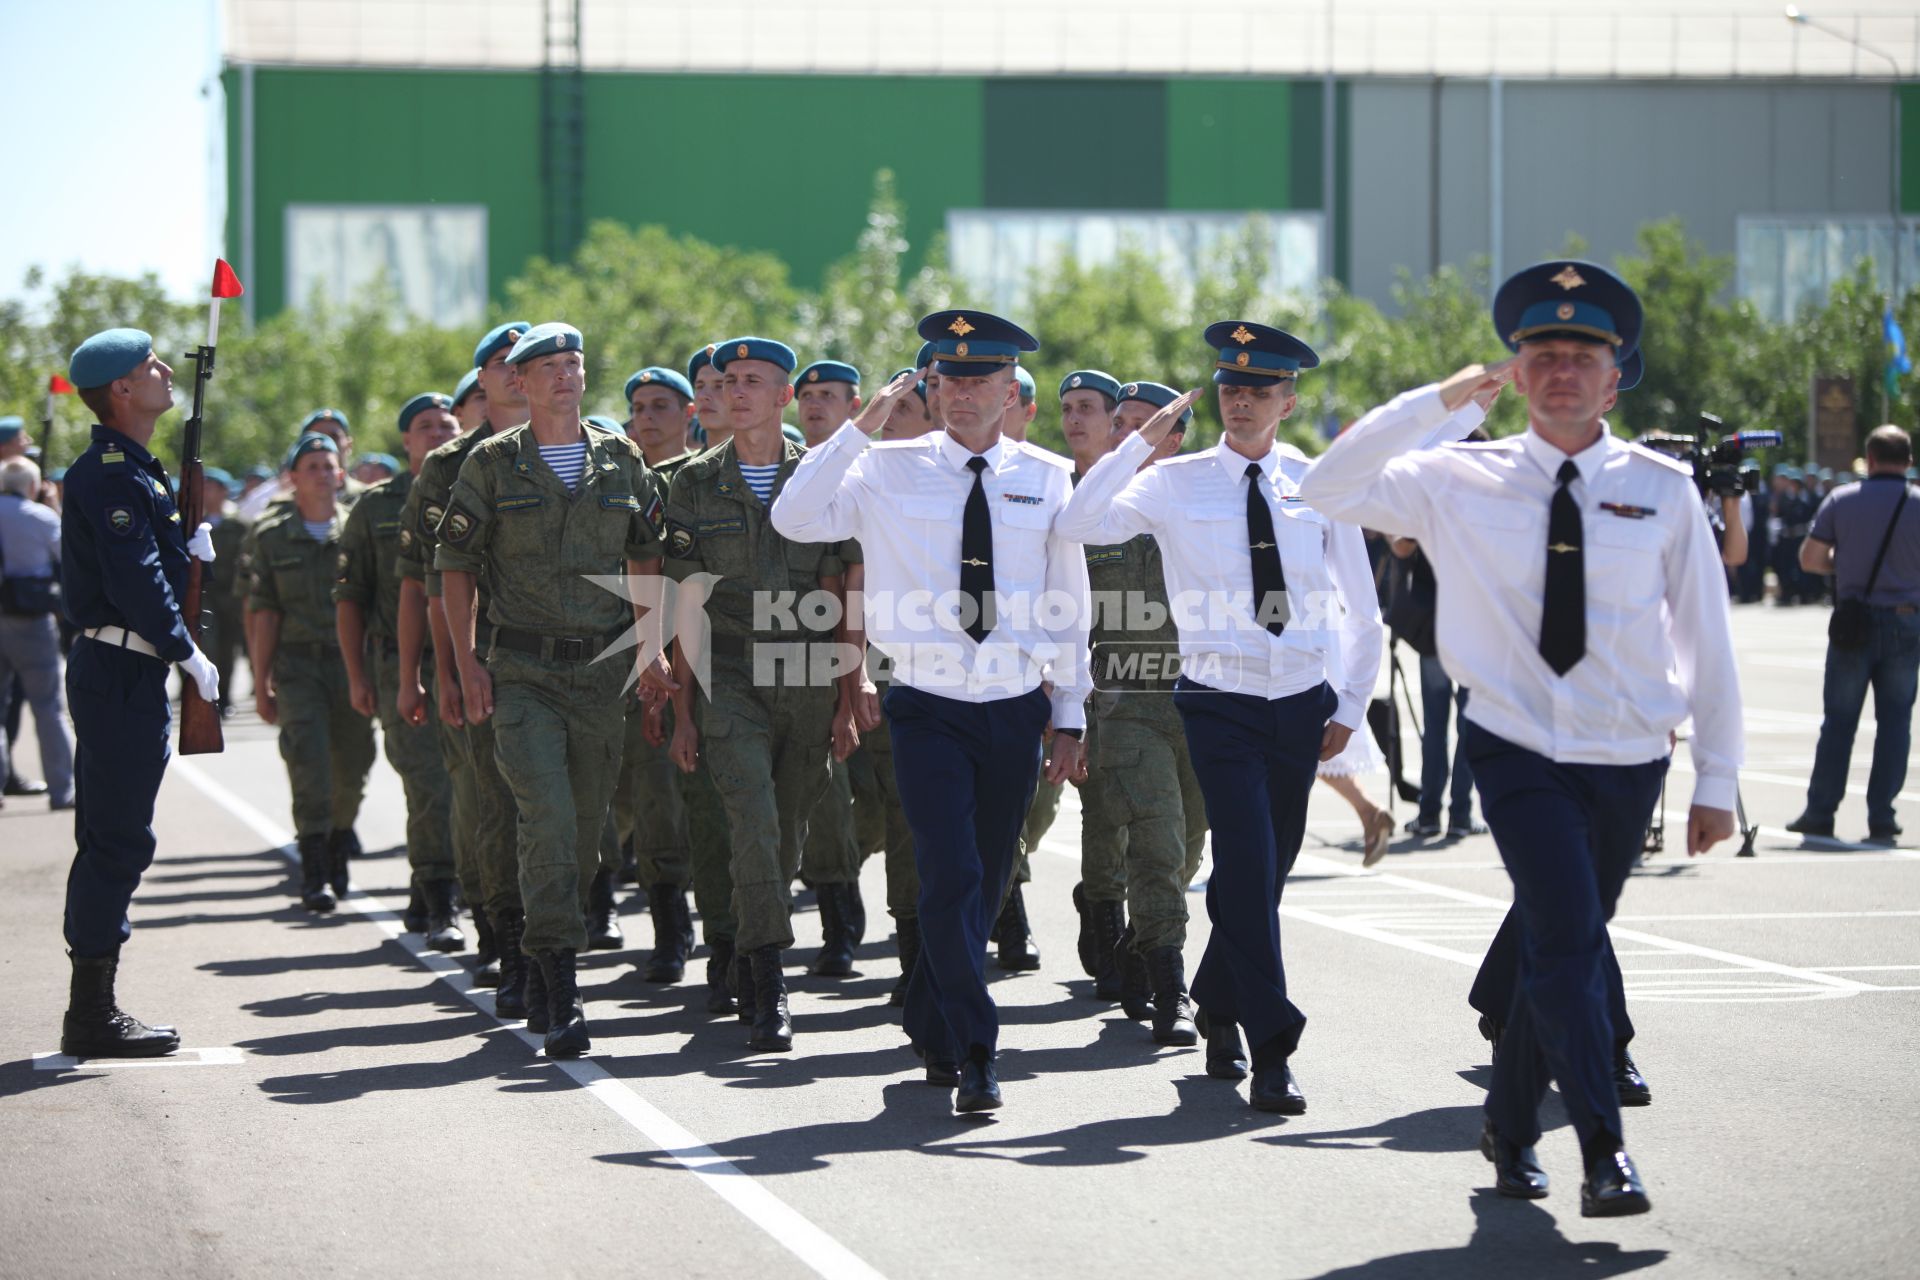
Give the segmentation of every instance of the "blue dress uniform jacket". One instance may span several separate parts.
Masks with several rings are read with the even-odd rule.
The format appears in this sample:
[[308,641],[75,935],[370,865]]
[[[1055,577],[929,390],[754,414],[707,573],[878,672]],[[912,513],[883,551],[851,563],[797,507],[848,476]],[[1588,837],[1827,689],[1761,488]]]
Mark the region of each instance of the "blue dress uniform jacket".
[[89,447],[67,471],[62,518],[62,587],[68,618],[81,629],[124,625],[152,644],[167,662],[185,661],[195,646],[180,610],[188,573],[187,537],[166,471],[147,449],[111,428],[95,425]]

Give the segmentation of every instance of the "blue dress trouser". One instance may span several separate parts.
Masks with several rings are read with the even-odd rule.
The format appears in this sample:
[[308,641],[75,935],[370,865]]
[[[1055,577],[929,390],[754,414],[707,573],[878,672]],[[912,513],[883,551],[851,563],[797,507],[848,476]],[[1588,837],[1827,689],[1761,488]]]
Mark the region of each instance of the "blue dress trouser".
[[1492,734],[1469,720],[1463,731],[1486,819],[1513,882],[1519,944],[1518,978],[1486,1104],[1487,1115],[1502,1138],[1526,1146],[1540,1138],[1539,1110],[1551,1081],[1556,1082],[1584,1151],[1590,1154],[1623,1136],[1612,1067],[1615,1037],[1608,993],[1606,925],[1642,845],[1668,759],[1622,766],[1556,762]]
[[998,914],[1019,853],[1021,831],[1035,790],[1043,731],[1050,717],[1050,702],[1043,690],[985,703],[971,703],[895,684],[885,696],[899,800],[914,838],[922,951],[906,992],[903,1026],[915,1048],[931,1059],[953,1061],[982,1052],[990,1058],[997,1050],[999,1018],[987,985],[984,964],[989,931]]
[[[1495,1022],[1504,1026],[1515,998],[1520,964],[1520,940],[1517,910],[1510,908],[1494,937],[1477,973],[1468,997],[1470,1006]],[[1623,1049],[1636,1035],[1626,1007],[1622,976],[1609,937],[1607,941],[1605,960],[1609,1014],[1616,1046]]]
[[1239,1022],[1258,1056],[1276,1059],[1293,1054],[1306,1017],[1288,1000],[1277,911],[1284,885],[1300,847],[1323,734],[1339,700],[1328,684],[1278,699],[1218,691],[1182,678],[1174,692],[1211,828],[1213,867],[1205,897],[1213,931],[1191,984],[1192,999],[1212,1020]]
[[67,666],[67,695],[77,737],[75,768],[75,835],[77,850],[68,878],[64,932],[68,947],[77,958],[101,958],[114,955],[131,934],[127,911],[141,877],[152,861],[157,846],[152,824],[156,799],[170,754],[171,705],[166,692],[167,662],[85,638],[76,642]]

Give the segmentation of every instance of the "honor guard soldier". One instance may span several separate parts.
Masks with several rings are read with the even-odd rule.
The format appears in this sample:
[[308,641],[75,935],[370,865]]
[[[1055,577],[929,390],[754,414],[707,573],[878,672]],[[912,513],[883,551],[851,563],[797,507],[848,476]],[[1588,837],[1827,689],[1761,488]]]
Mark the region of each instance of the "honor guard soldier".
[[1332,523],[1299,500],[1298,483],[1304,467],[1276,443],[1276,431],[1297,405],[1297,376],[1320,362],[1308,345],[1276,328],[1232,319],[1210,326],[1203,337],[1218,355],[1214,377],[1225,434],[1214,448],[1143,468],[1199,394],[1197,390],[1174,398],[1091,469],[1058,522],[1061,535],[1092,544],[1119,544],[1146,532],[1155,535],[1178,628],[1181,669],[1174,696],[1213,835],[1214,867],[1206,895],[1213,931],[1190,988],[1207,1048],[1209,1075],[1235,1080],[1245,1073],[1240,1027],[1253,1047],[1249,1103],[1261,1110],[1300,1115],[1307,1104],[1290,1067],[1306,1018],[1288,998],[1276,907],[1304,835],[1308,797],[1319,761],[1336,756],[1362,722],[1382,651],[1377,611],[1335,616],[1333,600],[1374,601],[1370,568],[1359,529]]
[[[450,396],[425,392],[408,400],[399,411],[398,425],[408,456],[408,469],[368,490],[349,513],[341,536],[333,598],[336,628],[354,710],[366,717],[378,716],[386,757],[402,781],[407,807],[406,845],[413,896],[419,915],[408,922],[412,931],[425,933],[429,948],[447,953],[465,949],[455,901],[458,872],[452,840],[451,788],[440,739],[442,727],[429,707],[424,724],[415,724],[398,714],[399,676],[397,622],[401,579],[398,566],[405,502],[413,480],[428,453],[459,434]],[[474,868],[467,868],[468,882],[477,899],[479,890]]]
[[[477,940],[475,983],[497,983],[495,1009],[503,1018],[527,1017],[526,990],[528,968],[519,937],[524,926],[515,832],[517,811],[494,752],[494,725],[490,718],[470,718],[464,710],[458,664],[447,622],[442,578],[434,565],[440,527],[461,464],[477,444],[526,421],[526,400],[505,360],[530,323],[515,320],[496,326],[482,337],[474,350],[474,367],[487,408],[486,421],[428,455],[409,492],[402,518],[405,537],[399,559],[403,579],[399,623],[401,678],[399,707],[410,721],[424,723],[422,671],[438,683],[433,691],[441,721],[463,731],[442,739],[452,785],[456,854],[463,839],[471,843],[470,862],[477,867],[480,895],[474,909]],[[421,662],[430,638],[435,661],[428,668]],[[484,617],[486,582],[475,611]]]
[[[906,994],[904,1025],[932,1083],[958,1086],[955,1105],[962,1113],[998,1108],[1002,1101],[994,1067],[1000,1021],[985,980],[984,951],[1017,859],[1020,830],[1034,791],[1044,727],[1055,725],[1048,780],[1080,780],[1086,694],[1087,580],[1083,554],[1053,528],[1071,487],[1067,461],[1003,437],[1003,422],[1020,411],[1014,365],[1039,343],[1016,325],[979,310],[948,310],[923,318],[918,332],[935,345],[931,370],[941,381],[932,400],[942,428],[919,439],[869,444],[901,398],[915,394],[912,375],[897,377],[858,416],[805,458],[774,508],[774,526],[792,539],[859,538],[866,553],[868,637],[894,664],[885,704],[901,801],[912,830],[919,877],[920,955]],[[915,592],[931,593],[933,607],[912,608]]]
[[154,855],[153,809],[168,759],[172,711],[166,688],[169,665],[177,663],[206,701],[218,701],[218,677],[213,663],[200,651],[181,611],[191,556],[213,561],[208,527],[183,531],[171,483],[149,448],[157,420],[173,407],[171,371],[155,354],[148,333],[123,327],[94,334],[73,351],[67,375],[96,419],[88,447],[67,471],[61,518],[61,582],[65,613],[81,632],[67,661],[67,695],[76,735],[75,856],[67,882],[64,929],[72,971],[60,1051],[75,1057],[144,1057],[172,1053],[181,1040],[172,1026],[148,1026],[117,1007],[115,987],[120,949],[130,935],[129,903]]
[[279,751],[287,767],[301,871],[301,902],[312,912],[329,913],[350,890],[349,860],[360,848],[353,832],[374,754],[372,724],[355,712],[337,636],[332,599],[345,515],[338,500],[340,451],[329,436],[308,431],[290,449],[285,468],[293,477],[292,501],[270,508],[249,534],[246,549],[250,578],[247,606],[253,649],[256,709],[264,723],[278,726]]
[[[1444,596],[1436,638],[1442,662],[1471,692],[1464,735],[1486,819],[1515,887],[1521,974],[1494,1066],[1482,1142],[1502,1194],[1534,1199],[1548,1192],[1534,1149],[1549,1078],[1557,1084],[1583,1149],[1582,1215],[1644,1213],[1650,1202],[1623,1142],[1606,974],[1606,925],[1642,844],[1668,763],[1669,734],[1691,713],[1696,786],[1687,829],[1690,855],[1730,835],[1743,733],[1723,571],[1688,468],[1610,435],[1602,418],[1641,332],[1642,308],[1631,288],[1597,265],[1559,260],[1513,275],[1495,295],[1494,324],[1515,357],[1489,369],[1477,365],[1376,408],[1333,444],[1311,470],[1302,492],[1321,511],[1420,541]],[[1476,426],[1482,407],[1509,379],[1528,402],[1529,430],[1508,439],[1435,448]]]
[[[537,964],[526,994],[528,1030],[543,1035],[549,1057],[577,1057],[591,1046],[577,982],[576,955],[586,947],[585,898],[600,861],[601,835],[619,771],[623,696],[636,671],[626,661],[602,661],[638,627],[640,611],[624,595],[589,580],[594,576],[657,574],[662,501],[637,447],[623,436],[588,428],[580,416],[585,366],[581,333],[554,321],[527,329],[505,357],[515,386],[530,408],[529,425],[487,437],[467,453],[440,524],[436,566],[443,575],[448,624],[459,663],[464,709],[472,722],[495,723],[494,752],[515,804],[520,896],[526,915],[521,947]],[[485,632],[477,631],[478,582],[487,582]]]
[[[735,985],[742,1021],[750,1022],[750,1048],[766,1051],[790,1050],[793,1035],[781,955],[792,943],[790,886],[799,869],[810,814],[830,781],[829,754],[836,683],[826,676],[835,633],[807,622],[808,608],[792,603],[821,590],[838,594],[844,563],[839,541],[805,542],[785,536],[768,522],[768,509],[806,451],[781,434],[781,412],[793,395],[788,380],[797,361],[789,347],[768,339],[742,336],[715,345],[711,369],[721,374],[731,438],[682,466],[672,479],[667,506],[666,571],[679,584],[703,574],[711,678],[696,717],[692,654],[681,627],[676,652],[675,727],[670,751],[679,767],[690,771],[703,753],[724,806],[732,839],[731,869],[736,935]],[[846,884],[819,884],[823,927],[837,927]]]
[[[1182,958],[1188,917],[1186,893],[1203,857],[1207,829],[1204,801],[1172,696],[1180,654],[1159,545],[1152,534],[1142,533],[1118,545],[1085,547],[1096,612],[1092,640],[1094,694],[1090,777],[1083,789],[1083,878],[1102,860],[1120,861],[1118,869],[1102,868],[1087,896],[1095,927],[1101,973],[1119,977],[1119,997],[1129,1018],[1152,1018],[1152,1037],[1160,1045],[1191,1045],[1197,1041]],[[1112,422],[1116,444],[1177,398],[1175,390],[1159,383],[1133,381],[1120,387]],[[1140,468],[1150,467],[1178,453],[1192,419],[1189,407]],[[1126,901],[1110,898],[1116,879]],[[1096,812],[1099,822],[1089,827],[1086,811]],[[1085,843],[1090,831],[1100,843]]]

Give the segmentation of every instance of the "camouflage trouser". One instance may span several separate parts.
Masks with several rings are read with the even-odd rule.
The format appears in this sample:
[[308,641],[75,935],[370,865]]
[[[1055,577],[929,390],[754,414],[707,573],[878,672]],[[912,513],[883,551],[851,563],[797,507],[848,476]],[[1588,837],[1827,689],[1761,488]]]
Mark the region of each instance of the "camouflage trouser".
[[[645,712],[630,700],[626,703],[621,774],[613,803],[619,840],[631,841],[636,855],[639,883],[646,888],[660,882],[684,890],[690,881],[688,820],[680,772],[670,759],[666,747],[649,744],[644,737]],[[664,720],[670,732],[673,717],[670,708]]]
[[829,726],[836,696],[832,686],[754,686],[752,665],[744,659],[714,659],[711,695],[701,713],[701,748],[722,802],[732,838],[731,868],[737,947],[745,952],[769,945],[791,948],[790,903],[791,883],[799,869],[809,816],[830,780]]
[[851,771],[845,762],[831,761],[830,781],[810,815],[800,874],[802,879],[813,885],[847,883],[858,879],[861,857],[856,834]]
[[1019,852],[1014,873],[1009,882],[1009,893],[1013,884],[1023,884],[1032,880],[1030,854],[1038,845],[1057,817],[1064,783],[1049,783],[1044,776],[1044,756],[1040,766],[1041,775],[1038,779],[1021,834]]
[[870,758],[879,801],[878,808],[883,815],[885,870],[887,885],[887,904],[890,915],[897,920],[916,918],[920,885],[915,860],[913,835],[901,805],[894,772],[894,762],[889,725],[883,716],[881,724],[874,730],[864,735],[862,753]]
[[585,950],[584,916],[590,884],[601,863],[602,838],[620,766],[623,733],[621,687],[625,672],[616,664],[573,663],[497,651],[487,661],[494,680],[494,752],[517,812],[517,851],[521,900],[527,917],[522,946],[529,955],[544,949]]
[[679,776],[687,819],[690,872],[696,909],[700,915],[702,939],[709,944],[736,939],[737,927],[733,901],[732,850],[728,818],[703,751],[694,773]]
[[298,646],[279,652],[273,661],[274,685],[279,714],[279,751],[287,766],[292,797],[292,815],[297,836],[306,837],[351,828],[357,818],[375,753],[373,724],[352,709],[344,664],[337,651]]
[[244,606],[238,598],[223,595],[217,602],[210,605],[205,612],[211,619],[210,635],[206,639],[206,655],[214,662],[219,678],[219,706],[226,707],[232,705],[236,691],[234,680],[238,658],[244,651],[245,629]]
[[1186,893],[1203,855],[1207,826],[1204,803],[1181,724],[1171,717],[1106,717],[1100,725],[1102,761],[1101,804],[1124,831],[1126,897],[1137,950],[1144,952],[1159,947],[1184,945],[1188,915]]
[[863,743],[846,761],[853,804],[855,843],[862,861],[886,848],[886,803],[884,791],[876,773],[871,751],[867,748],[863,734]]
[[496,920],[522,907],[516,828],[518,820],[518,808],[503,772],[496,744],[495,718],[477,723],[470,721],[465,728],[473,798],[475,843],[474,860],[478,868],[481,892],[488,915]]
[[[1102,721],[1090,714],[1085,741],[1089,761],[1088,776],[1078,790],[1081,803],[1081,879],[1087,900],[1101,902],[1124,902],[1127,895],[1127,859],[1128,835],[1123,816],[1116,812],[1103,781],[1108,765],[1106,754],[1109,746]],[[1131,785],[1129,776],[1117,779],[1119,786]]]
[[397,705],[399,663],[397,654],[388,652],[376,642],[372,656],[377,707],[386,759],[402,780],[407,805],[406,844],[411,875],[416,885],[455,879],[455,860],[451,838],[452,785],[440,749],[437,715],[430,701],[428,723],[416,727],[399,716]]
[[456,874],[460,884],[461,896],[470,905],[485,907],[484,881],[479,855],[480,842],[477,827],[478,800],[475,791],[473,766],[467,733],[464,727],[451,725],[438,717],[435,686],[431,668],[423,664],[422,678],[450,788],[450,834]]

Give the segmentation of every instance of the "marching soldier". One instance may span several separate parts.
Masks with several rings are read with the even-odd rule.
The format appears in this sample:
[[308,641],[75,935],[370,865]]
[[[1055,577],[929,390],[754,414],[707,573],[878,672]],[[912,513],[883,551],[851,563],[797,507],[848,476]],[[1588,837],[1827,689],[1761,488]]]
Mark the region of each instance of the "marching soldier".
[[452,397],[454,414],[458,423],[458,434],[465,434],[488,421],[488,407],[486,390],[481,386],[477,367],[464,373],[456,386]]
[[457,869],[452,837],[451,784],[442,754],[437,718],[428,707],[426,723],[415,725],[398,712],[399,667],[396,623],[400,596],[399,556],[405,500],[425,456],[458,434],[450,398],[437,392],[413,396],[400,410],[397,423],[408,453],[408,470],[369,489],[349,513],[341,536],[337,575],[333,590],[336,629],[354,709],[362,716],[379,718],[386,757],[401,779],[407,803],[407,851],[414,897],[422,915],[409,926],[426,934],[428,947],[445,953],[464,950],[465,938],[458,926],[455,896]]
[[374,753],[372,725],[354,712],[331,601],[345,514],[339,501],[340,453],[330,436],[308,431],[293,446],[285,465],[294,485],[290,504],[271,509],[252,530],[247,541],[249,629],[254,641],[255,706],[263,722],[279,727],[279,750],[287,766],[302,880],[302,901],[309,911],[326,914],[350,891],[349,859],[359,848],[353,831]]
[[[1494,322],[1514,358],[1486,369],[1477,365],[1376,408],[1333,444],[1308,474],[1302,495],[1325,512],[1420,541],[1448,603],[1439,613],[1438,650],[1447,667],[1471,692],[1463,734],[1487,821],[1514,885],[1522,973],[1496,1058],[1482,1141],[1502,1195],[1538,1199],[1549,1187],[1534,1150],[1549,1079],[1557,1084],[1582,1146],[1584,1217],[1645,1213],[1650,1200],[1624,1147],[1606,985],[1606,924],[1643,841],[1668,763],[1669,733],[1691,712],[1696,786],[1687,829],[1690,855],[1730,836],[1743,733],[1722,566],[1687,467],[1611,436],[1602,418],[1643,324],[1639,298],[1611,273],[1589,263],[1557,261],[1518,272],[1495,294]],[[1487,443],[1429,447],[1464,436],[1483,416],[1477,411],[1509,380],[1529,403],[1525,434]]]
[[[495,723],[494,751],[516,808],[517,858],[525,922],[521,948],[539,966],[526,991],[528,1030],[543,1035],[549,1057],[577,1057],[590,1047],[590,1035],[577,985],[576,956],[585,949],[587,892],[600,865],[601,836],[620,766],[623,692],[636,670],[619,661],[598,661],[639,622],[642,610],[589,578],[594,575],[657,575],[661,501],[639,451],[626,437],[588,428],[580,416],[585,367],[582,335],[569,325],[554,322],[527,328],[505,357],[516,388],[528,405],[530,423],[476,444],[462,464],[439,529],[436,566],[443,575],[448,626],[459,663],[464,708],[474,723]],[[485,645],[476,631],[479,578],[488,582]]]

